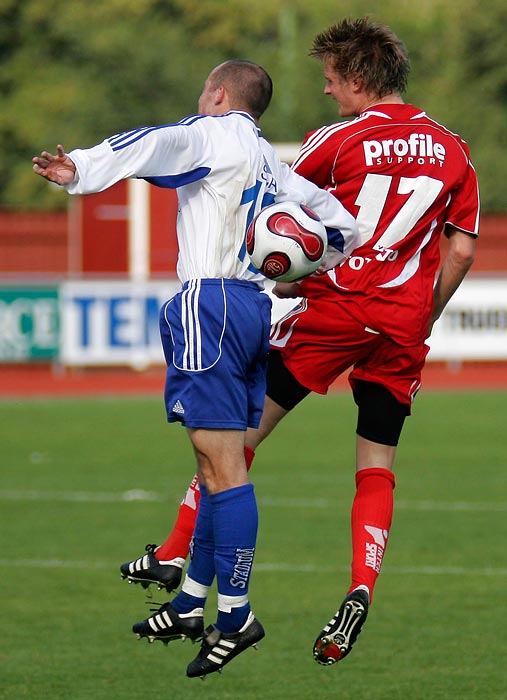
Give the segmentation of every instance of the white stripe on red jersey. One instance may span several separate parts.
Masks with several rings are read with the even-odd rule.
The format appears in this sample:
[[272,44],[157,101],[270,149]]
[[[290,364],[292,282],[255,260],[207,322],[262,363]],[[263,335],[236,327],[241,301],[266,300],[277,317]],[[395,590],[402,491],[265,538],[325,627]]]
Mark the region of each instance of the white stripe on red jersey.
[[336,195],[358,222],[361,242],[345,263],[319,280],[303,282],[314,290],[325,287],[347,293],[357,299],[357,315],[364,323],[404,345],[416,344],[424,339],[431,313],[433,286],[439,263],[439,239],[447,223],[474,236],[478,234],[479,198],[477,179],[465,141],[412,105],[395,103],[378,105],[354,120],[320,128],[307,136],[293,165],[295,171]]

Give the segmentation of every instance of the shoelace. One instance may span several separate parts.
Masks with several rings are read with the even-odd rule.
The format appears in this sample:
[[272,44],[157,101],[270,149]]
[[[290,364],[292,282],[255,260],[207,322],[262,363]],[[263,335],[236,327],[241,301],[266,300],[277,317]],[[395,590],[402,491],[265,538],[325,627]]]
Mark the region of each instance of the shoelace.
[[[161,610],[164,606],[168,606],[169,604],[168,602],[160,603],[155,601],[147,600],[144,603],[151,606],[150,608],[150,612],[155,613],[160,612]],[[150,594],[148,589],[146,596],[147,598],[151,597],[151,592]]]
[[150,553],[154,553],[154,552],[158,547],[158,545],[156,544],[147,544],[145,547],[145,551]]

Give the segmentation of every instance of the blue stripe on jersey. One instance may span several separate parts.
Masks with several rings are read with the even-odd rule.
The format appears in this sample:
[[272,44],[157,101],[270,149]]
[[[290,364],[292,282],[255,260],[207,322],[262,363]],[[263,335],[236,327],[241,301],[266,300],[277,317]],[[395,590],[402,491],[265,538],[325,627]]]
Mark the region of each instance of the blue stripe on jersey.
[[[242,198],[241,197],[240,205],[251,203],[247,216],[245,236],[238,254],[238,258],[242,263],[246,255],[246,233],[254,216],[255,204],[261,185],[261,181],[256,181],[255,185],[243,191]],[[250,263],[247,269],[252,272],[258,272],[258,270]]]
[[204,167],[199,167],[187,172],[175,175],[156,176],[143,178],[149,183],[161,188],[169,188],[174,189],[197,181],[207,176],[210,172],[212,168]]
[[[252,202],[247,215],[246,229],[247,231],[254,217],[255,209],[255,203],[258,198],[259,191],[262,185],[262,181],[257,181],[255,185],[249,188],[244,191],[240,202],[240,205],[246,204]],[[261,203],[261,209],[273,203],[275,198],[274,194],[270,193],[264,193]],[[242,262],[246,255],[246,240],[244,240],[238,254],[238,258]],[[247,269],[252,272],[259,272],[251,263]]]
[[[201,119],[206,118],[210,115],[190,115],[175,123],[153,126],[142,127],[114,135],[107,139],[113,151],[120,150],[130,145],[153,131],[174,126],[189,126]],[[255,122],[251,116],[246,113],[240,112],[233,112],[246,117],[255,124]],[[216,115],[216,118],[224,117],[231,113],[231,112],[221,115]],[[260,135],[260,129],[257,127],[258,134]]]
[[107,139],[112,148],[116,146],[127,139],[132,137],[132,136],[141,132],[147,131],[151,127],[141,127],[139,128],[119,133],[112,136]]
[[161,126],[150,127],[146,127],[115,136],[108,139],[108,141],[113,151],[117,151],[131,145],[153,131],[165,128],[171,125],[159,125]]
[[329,245],[333,247],[343,253],[344,249],[344,245],[345,243],[343,235],[339,229],[332,228],[326,227],[327,236]]
[[275,195],[271,193],[265,193],[262,200],[261,204],[261,208],[264,208],[274,203],[275,199]]
[[181,119],[177,124],[180,125],[190,125],[194,123],[198,120],[205,118],[209,118],[220,119],[228,116],[232,114],[237,114],[246,118],[250,121],[256,126],[258,134],[261,135],[261,130],[257,125],[253,117],[246,112],[232,110],[226,113],[218,115],[190,115]]
[[173,126],[193,124],[196,120],[203,118],[202,115],[195,115],[183,119],[176,123],[171,123],[162,125],[141,127],[114,135],[107,139],[113,150],[117,150],[129,144],[121,143],[136,136],[132,142],[155,130]]
[[176,125],[184,125],[186,126],[194,124],[197,121],[201,119],[205,118],[206,115],[191,115],[186,117],[185,117],[178,121]]
[[261,185],[261,181],[256,181],[255,185],[243,191],[242,197],[240,202],[240,206],[249,202],[255,201]]

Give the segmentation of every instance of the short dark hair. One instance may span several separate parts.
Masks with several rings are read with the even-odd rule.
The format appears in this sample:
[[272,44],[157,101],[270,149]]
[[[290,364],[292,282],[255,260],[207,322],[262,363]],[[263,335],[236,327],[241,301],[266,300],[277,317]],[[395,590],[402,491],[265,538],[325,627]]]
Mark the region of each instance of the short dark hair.
[[211,79],[213,88],[224,85],[228,92],[234,109],[245,110],[256,119],[260,118],[270,103],[273,91],[273,86],[271,78],[264,68],[253,62],[241,59],[233,59],[225,62],[217,67],[212,73]]
[[330,27],[315,37],[310,54],[326,63],[343,78],[347,79],[355,75],[363,79],[365,90],[380,97],[394,93],[402,93],[406,90],[410,65],[407,49],[403,43],[388,26],[372,22],[366,17],[355,20],[346,19]]

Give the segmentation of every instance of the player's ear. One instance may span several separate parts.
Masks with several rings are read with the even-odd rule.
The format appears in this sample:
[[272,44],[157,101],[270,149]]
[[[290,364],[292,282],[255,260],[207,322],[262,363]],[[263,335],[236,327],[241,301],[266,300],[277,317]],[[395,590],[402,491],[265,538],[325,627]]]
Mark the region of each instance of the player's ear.
[[225,100],[226,94],[225,86],[221,85],[215,90],[214,100],[214,104],[216,105],[220,105]]
[[350,79],[350,83],[354,91],[358,93],[362,91],[364,87],[364,82],[361,76],[357,73],[356,73],[352,75]]

